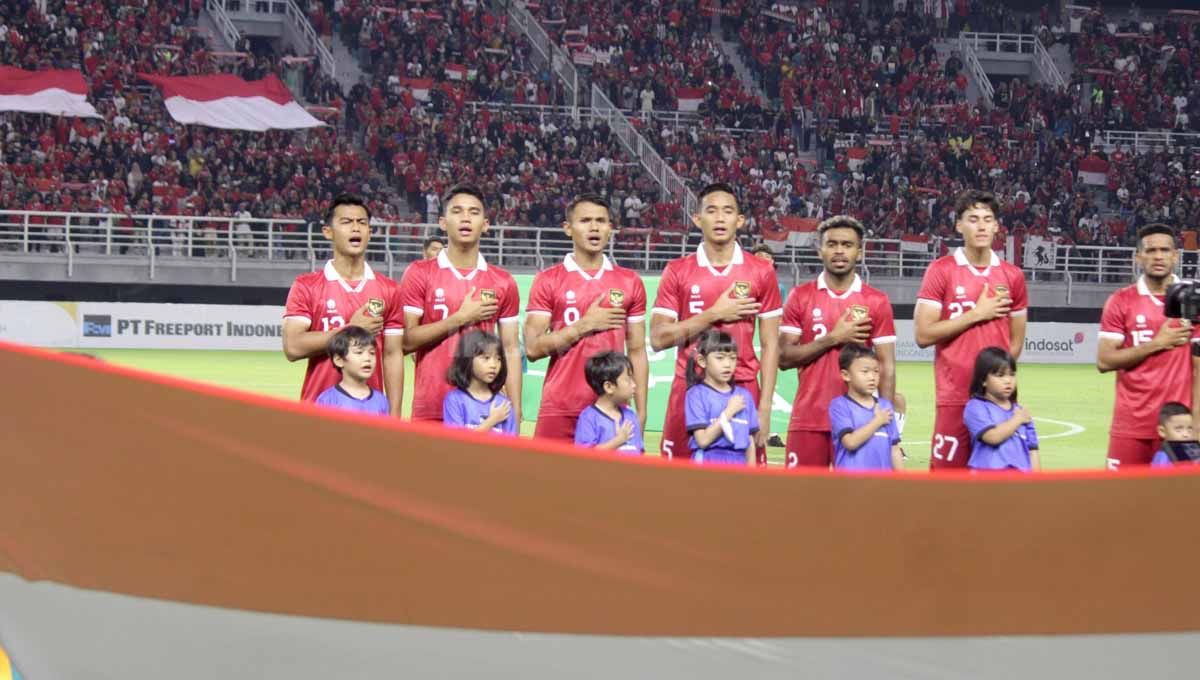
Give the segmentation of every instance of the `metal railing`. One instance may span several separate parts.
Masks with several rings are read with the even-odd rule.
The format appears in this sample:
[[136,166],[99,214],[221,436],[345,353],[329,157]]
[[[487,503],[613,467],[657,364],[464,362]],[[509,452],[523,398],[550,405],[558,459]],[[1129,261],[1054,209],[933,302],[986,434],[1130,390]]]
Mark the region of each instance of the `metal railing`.
[[1042,75],[1044,80],[1048,82],[1055,90],[1062,90],[1067,88],[1068,84],[1057,65],[1041,41],[1035,35],[1034,40],[1034,59],[1035,65]]
[[225,9],[224,0],[206,0],[206,8],[217,28],[228,45],[229,49],[236,50],[241,36],[240,32],[229,17]]
[[530,42],[542,66],[550,70],[567,95],[565,98],[575,110],[582,105],[580,101],[581,96],[579,78],[570,55],[553,41],[539,22],[526,8],[523,3],[508,2],[505,8],[512,27],[520,30]]
[[959,46],[964,62],[969,70],[971,77],[976,83],[981,95],[990,107],[993,102],[994,88],[982,66],[972,45],[978,41],[970,37],[984,34],[961,33],[959,37]]
[[1153,131],[1103,130],[1093,137],[1092,145],[1096,147],[1108,147],[1125,146],[1138,153],[1142,153],[1159,149],[1177,149],[1200,148],[1200,134],[1175,132],[1163,130]]
[[329,47],[323,42],[306,15],[296,4],[293,0],[287,0],[285,17],[304,38],[312,52],[316,55],[323,69],[331,80],[336,77],[336,62]]
[[639,160],[644,168],[661,185],[663,200],[681,204],[684,211],[684,219],[697,212],[699,203],[695,195],[683,180],[670,166],[655,149],[653,145],[642,136],[620,110],[616,108],[598,86],[593,84],[591,102],[593,114],[602,117],[630,153]]
[[1016,54],[1035,54],[1038,39],[1034,34],[962,32],[959,36],[960,47],[969,46],[975,51],[982,52]]

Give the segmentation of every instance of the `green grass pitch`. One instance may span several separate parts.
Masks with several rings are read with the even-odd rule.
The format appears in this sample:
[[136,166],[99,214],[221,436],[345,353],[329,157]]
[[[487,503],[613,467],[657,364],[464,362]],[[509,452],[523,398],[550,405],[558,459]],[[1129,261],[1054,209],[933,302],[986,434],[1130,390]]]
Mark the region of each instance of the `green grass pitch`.
[[[1021,401],[1032,411],[1042,444],[1042,459],[1044,469],[1103,468],[1114,394],[1112,375],[1099,375],[1091,365],[1056,365],[1022,364],[1018,373]],[[286,399],[297,399],[304,372],[304,362],[288,363],[280,352],[139,350],[91,350],[93,354],[113,363]],[[934,412],[932,364],[899,362],[897,384],[908,400],[908,419],[904,435],[909,468],[927,469]],[[651,384],[648,430],[659,429],[669,387],[674,353],[660,353],[651,356]],[[531,434],[541,387],[540,375],[548,362],[531,363],[524,385],[524,434]],[[786,435],[787,409],[795,392],[796,371],[780,372],[772,431]],[[646,437],[647,451],[658,452],[659,433],[651,430]],[[406,402],[411,401],[411,359],[406,372]],[[783,449],[771,448],[771,462],[782,463]]]

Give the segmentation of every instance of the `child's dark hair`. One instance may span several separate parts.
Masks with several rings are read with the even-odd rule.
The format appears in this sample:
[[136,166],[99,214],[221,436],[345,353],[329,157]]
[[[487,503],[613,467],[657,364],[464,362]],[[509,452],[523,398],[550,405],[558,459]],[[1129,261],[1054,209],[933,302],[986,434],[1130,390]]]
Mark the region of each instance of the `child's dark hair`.
[[[1017,370],[1016,359],[1007,351],[998,347],[988,347],[980,351],[977,356],[971,383],[971,395],[975,397],[986,398],[985,388],[986,380],[989,375],[1002,375],[1006,371],[1015,375]],[[1014,402],[1018,399],[1015,388],[1011,398]]]
[[848,343],[842,347],[839,353],[838,365],[840,370],[848,370],[854,361],[860,358],[869,358],[877,360],[877,356],[874,349],[855,343]]
[[447,381],[452,385],[465,391],[470,387],[473,375],[473,359],[490,351],[496,351],[500,358],[500,368],[494,380],[488,386],[494,395],[505,385],[507,374],[506,361],[501,341],[496,335],[477,329],[465,334],[460,340],[447,373]]
[[610,382],[615,384],[621,375],[628,369],[632,374],[632,365],[630,360],[625,354],[614,351],[606,351],[594,355],[587,360],[584,369],[585,377],[588,384],[597,396],[602,396],[604,392],[604,384]]
[[[350,325],[344,327],[331,338],[327,347],[327,353],[331,360],[338,358],[345,359],[351,347],[356,346],[368,347],[374,345],[374,336],[367,330],[358,326]],[[341,372],[341,367],[337,367],[335,362],[335,366]]]
[[1183,415],[1191,415],[1190,409],[1185,405],[1179,402],[1172,401],[1164,404],[1160,410],[1158,418],[1158,424],[1165,426],[1168,420],[1174,416]]
[[732,336],[722,330],[710,329],[701,334],[687,362],[686,369],[687,386],[691,387],[704,381],[705,376],[704,371],[699,369],[696,357],[701,355],[706,356],[711,353],[718,352],[738,352],[738,347]]

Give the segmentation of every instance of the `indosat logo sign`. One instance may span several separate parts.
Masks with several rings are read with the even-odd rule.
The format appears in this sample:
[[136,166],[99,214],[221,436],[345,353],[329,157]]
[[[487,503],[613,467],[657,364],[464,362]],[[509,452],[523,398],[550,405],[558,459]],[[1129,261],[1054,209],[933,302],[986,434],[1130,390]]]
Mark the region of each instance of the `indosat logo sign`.
[[1021,360],[1026,362],[1075,363],[1093,363],[1096,358],[1098,325],[1081,326],[1074,324],[1044,323],[1029,324],[1026,336]]

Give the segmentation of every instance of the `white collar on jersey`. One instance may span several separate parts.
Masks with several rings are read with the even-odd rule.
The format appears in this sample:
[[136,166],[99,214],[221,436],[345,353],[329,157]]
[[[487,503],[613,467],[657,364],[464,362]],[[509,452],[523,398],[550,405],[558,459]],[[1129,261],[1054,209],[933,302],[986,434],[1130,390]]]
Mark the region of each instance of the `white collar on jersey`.
[[818,276],[816,280],[816,285],[818,290],[826,290],[829,296],[838,299],[844,299],[853,293],[858,293],[862,291],[863,283],[859,276],[856,272],[851,285],[847,290],[840,294],[836,293],[829,288],[824,276],[824,270]]
[[724,276],[728,273],[731,266],[743,264],[744,260],[743,251],[739,244],[735,243],[733,255],[730,264],[726,266],[723,271],[719,271],[713,267],[702,242],[697,248],[696,254],[697,262],[700,266],[708,268],[714,276]]
[[478,254],[477,262],[474,269],[468,274],[464,276],[459,271],[449,260],[444,248],[438,255],[436,260],[439,268],[448,269],[460,280],[471,280],[478,272],[487,270],[487,264],[481,253]]
[[991,258],[989,264],[985,269],[981,271],[975,268],[967,259],[962,246],[956,248],[953,254],[956,264],[963,266],[967,266],[974,274],[982,276],[987,275],[991,267],[1000,265],[1000,260],[997,254],[991,250]]
[[324,271],[324,275],[327,281],[337,281],[346,292],[355,293],[360,293],[365,286],[367,281],[375,279],[375,275],[368,263],[364,262],[364,272],[363,277],[356,287],[351,287],[334,268],[332,260],[330,260],[325,264]]
[[[1139,276],[1136,283],[1136,287],[1139,294],[1150,297],[1151,301],[1158,306],[1162,306],[1165,304],[1156,297],[1149,289],[1145,282],[1145,277],[1144,274]],[[1179,281],[1178,275],[1172,274],[1170,278],[1169,283],[1173,284]]]
[[613,270],[613,266],[607,255],[602,255],[603,260],[600,269],[594,277],[588,275],[577,263],[572,253],[568,253],[564,258],[563,264],[565,269],[570,272],[575,272],[579,274],[586,280],[598,280],[602,277],[604,272]]

